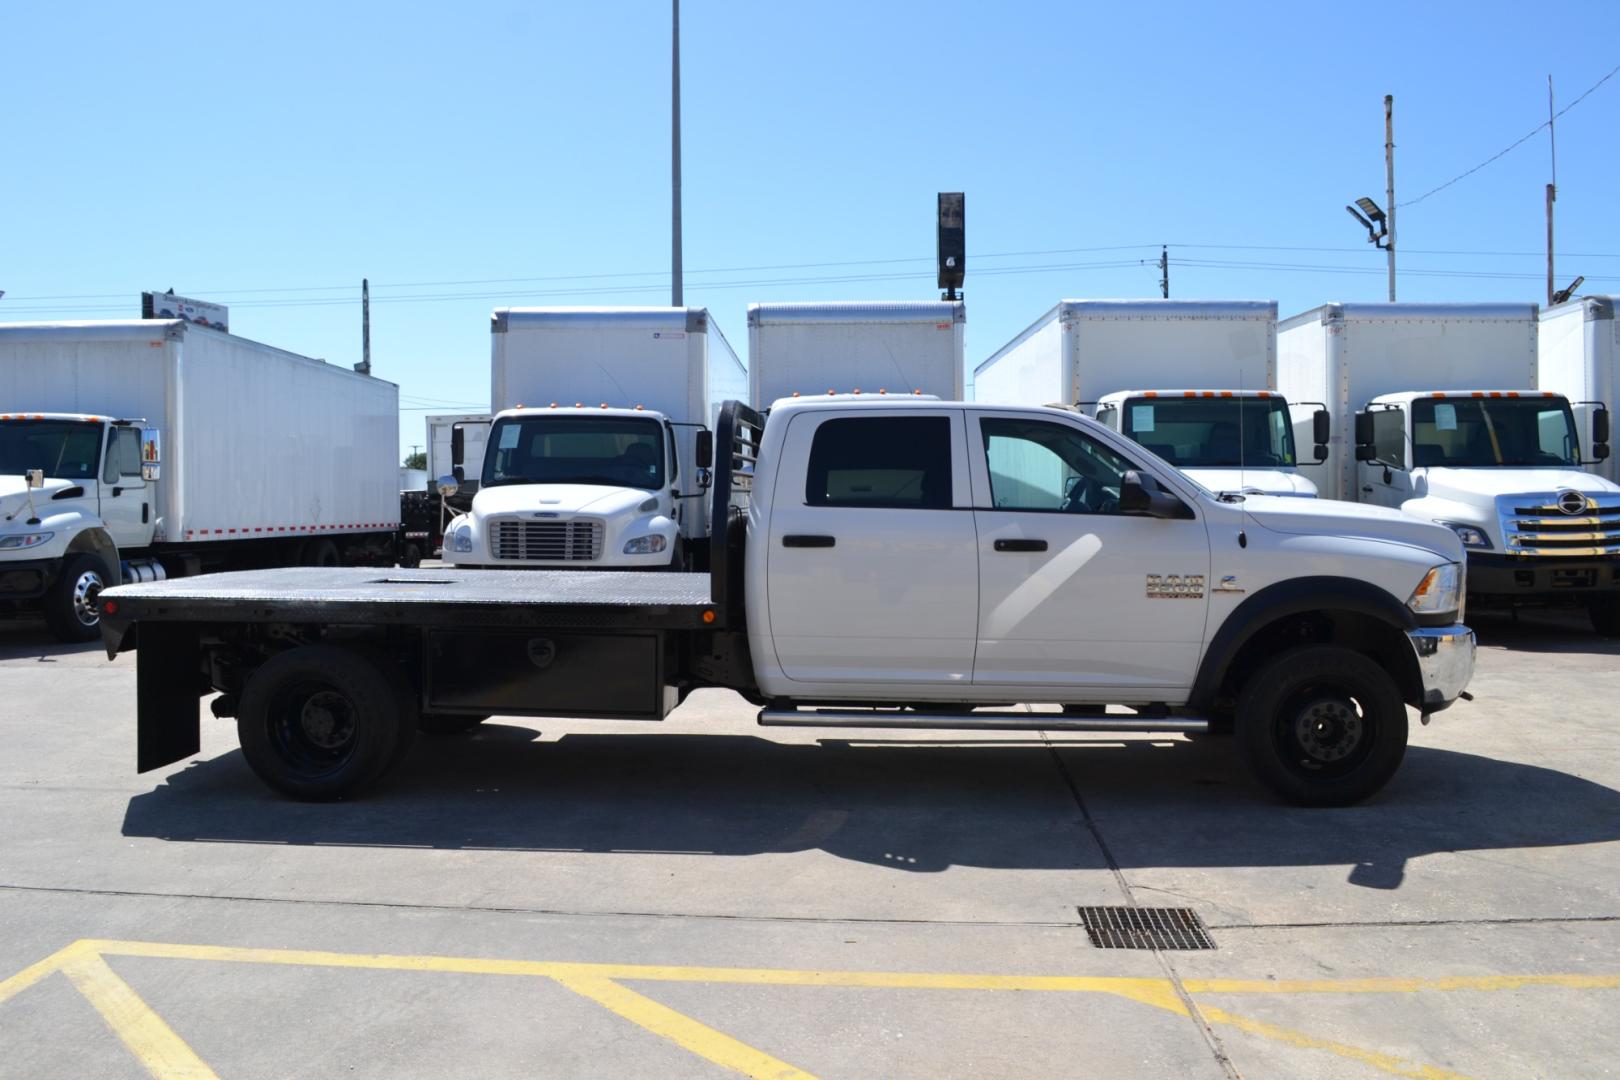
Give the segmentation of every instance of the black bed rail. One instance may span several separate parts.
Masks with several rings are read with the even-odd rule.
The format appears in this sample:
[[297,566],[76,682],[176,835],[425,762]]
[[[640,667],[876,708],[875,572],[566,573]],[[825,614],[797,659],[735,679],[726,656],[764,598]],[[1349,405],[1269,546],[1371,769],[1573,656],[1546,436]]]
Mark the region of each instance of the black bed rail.
[[718,616],[729,627],[741,626],[742,606],[741,573],[747,514],[750,503],[755,469],[764,420],[761,414],[739,401],[728,401],[722,406],[716,426],[710,536],[711,599]]

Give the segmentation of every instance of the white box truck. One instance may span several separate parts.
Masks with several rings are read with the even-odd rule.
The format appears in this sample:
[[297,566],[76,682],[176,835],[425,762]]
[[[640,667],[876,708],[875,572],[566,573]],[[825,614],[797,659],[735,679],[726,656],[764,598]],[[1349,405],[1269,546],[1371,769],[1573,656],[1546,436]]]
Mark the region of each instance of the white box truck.
[[661,568],[707,565],[707,448],[721,403],[746,392],[746,371],[705,308],[577,308],[497,309],[492,320],[492,405],[496,415],[484,450],[479,487],[468,511],[447,525],[443,557],[455,565],[488,567]]
[[763,409],[782,398],[850,392],[933,395],[949,401],[963,398],[965,308],[962,302],[910,302],[755,303],[748,306],[750,396],[756,408]]
[[[1589,431],[1595,414],[1616,404],[1617,359],[1620,355],[1620,323],[1614,319],[1615,296],[1585,297],[1542,311],[1539,324],[1538,389],[1557,393],[1569,400],[1578,431]],[[1585,468],[1611,481],[1620,483],[1620,467],[1613,456],[1600,461],[1586,461]]]
[[1279,385],[1286,394],[1324,397],[1336,411],[1336,429],[1354,437],[1332,442],[1328,462],[1333,496],[1398,509],[1410,516],[1451,526],[1468,550],[1468,593],[1475,604],[1507,605],[1577,602],[1589,609],[1595,628],[1608,635],[1620,632],[1620,486],[1581,467],[1607,456],[1607,411],[1595,411],[1585,430],[1578,426],[1567,397],[1538,387],[1538,310],[1535,304],[1329,304],[1282,322],[1279,333]]
[[53,632],[65,640],[88,640],[98,634],[98,595],[105,585],[224,569],[286,565],[393,564],[399,527],[398,394],[395,384],[178,319],[0,325],[0,603],[13,611],[41,611]]
[[976,400],[1023,404],[1059,404],[1077,408],[1135,440],[1212,490],[1312,497],[1318,489],[1298,467],[1317,463],[1315,454],[1302,463],[1296,452],[1296,429],[1301,429],[1311,448],[1326,443],[1328,418],[1319,399],[1308,402],[1279,394],[1276,379],[1276,302],[1189,300],[1064,300],[975,369]]

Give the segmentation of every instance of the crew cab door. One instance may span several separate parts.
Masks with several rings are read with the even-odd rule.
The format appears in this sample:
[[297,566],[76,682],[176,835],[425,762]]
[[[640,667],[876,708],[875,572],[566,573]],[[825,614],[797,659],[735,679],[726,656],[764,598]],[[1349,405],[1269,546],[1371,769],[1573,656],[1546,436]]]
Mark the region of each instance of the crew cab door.
[[101,477],[100,511],[115,545],[121,550],[146,546],[151,539],[152,492],[141,475],[141,430],[133,427],[113,426],[109,430]]
[[1187,518],[1158,518],[1121,513],[1118,497],[1124,473],[1138,465],[1076,424],[1015,413],[973,412],[968,419],[980,581],[979,625],[974,678],[975,685],[1075,687],[1075,702],[1108,700],[1107,692],[1175,695],[1191,687],[1200,654],[1206,616],[1210,559],[1206,525],[1191,505]]
[[978,574],[975,528],[970,504],[963,415],[960,409],[886,409],[863,407],[845,412],[804,412],[793,415],[785,437],[768,525],[767,582],[770,624],[778,661],[787,679],[806,683],[885,684],[968,684],[971,679],[976,633]]

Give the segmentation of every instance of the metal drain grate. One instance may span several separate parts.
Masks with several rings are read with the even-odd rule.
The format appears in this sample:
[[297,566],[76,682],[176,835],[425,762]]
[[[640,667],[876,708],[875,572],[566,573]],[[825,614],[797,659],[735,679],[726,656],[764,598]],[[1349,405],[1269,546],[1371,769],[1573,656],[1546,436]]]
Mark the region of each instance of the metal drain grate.
[[1187,908],[1150,908],[1111,906],[1107,907],[1080,907],[1079,914],[1092,944],[1097,948],[1186,950],[1215,949],[1216,945],[1196,912]]

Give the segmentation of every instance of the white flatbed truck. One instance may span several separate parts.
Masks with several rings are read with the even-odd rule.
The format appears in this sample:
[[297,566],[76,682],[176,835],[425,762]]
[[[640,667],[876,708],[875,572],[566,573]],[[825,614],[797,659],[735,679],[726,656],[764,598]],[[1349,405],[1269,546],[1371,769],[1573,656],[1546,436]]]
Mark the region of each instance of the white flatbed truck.
[[[1068,410],[864,396],[785,402],[765,417],[734,401],[717,422],[712,531],[717,540],[710,573],[416,570],[282,570],[123,586],[104,594],[104,639],[110,655],[137,650],[139,770],[158,768],[199,751],[199,698],[215,690],[214,714],[235,717],[245,760],[268,785],[292,797],[331,800],[361,791],[389,770],[422,723],[460,717],[468,726],[491,714],[661,720],[695,687],[729,687],[757,706],[761,725],[887,728],[1206,732],[1232,728],[1254,773],[1284,798],[1317,806],[1350,804],[1373,794],[1396,772],[1408,740],[1408,707],[1427,715],[1453,704],[1473,673],[1474,633],[1460,623],[1463,548],[1452,530],[1383,509],[1285,497],[1215,497],[1119,434]],[[1009,710],[1006,702],[1065,705],[1061,714]]]

